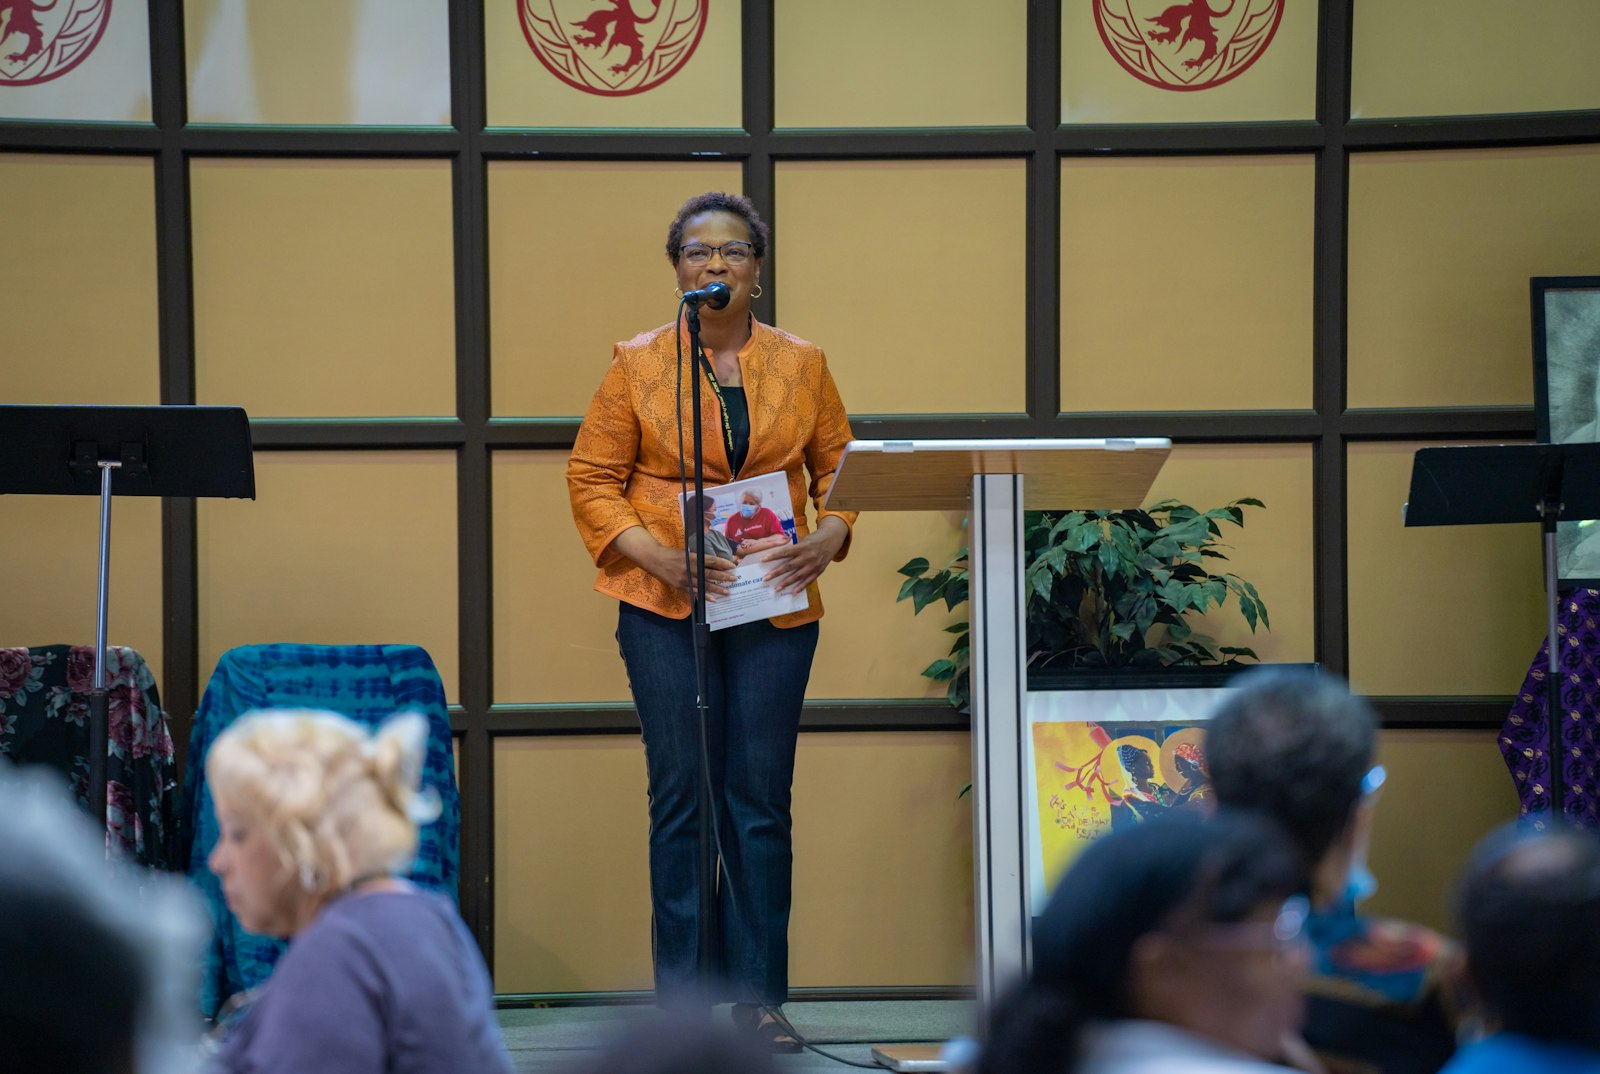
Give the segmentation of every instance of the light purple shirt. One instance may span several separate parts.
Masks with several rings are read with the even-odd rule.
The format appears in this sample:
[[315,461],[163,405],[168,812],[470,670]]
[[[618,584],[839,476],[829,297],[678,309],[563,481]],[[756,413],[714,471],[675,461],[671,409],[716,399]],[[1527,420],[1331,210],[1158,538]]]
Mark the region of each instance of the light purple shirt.
[[424,1074],[465,1071],[481,1074],[510,1074],[511,1068],[493,1013],[492,990],[485,966],[453,903],[438,894],[409,888],[347,896],[330,904],[290,944],[261,993],[223,1047],[212,1070],[229,1074]]

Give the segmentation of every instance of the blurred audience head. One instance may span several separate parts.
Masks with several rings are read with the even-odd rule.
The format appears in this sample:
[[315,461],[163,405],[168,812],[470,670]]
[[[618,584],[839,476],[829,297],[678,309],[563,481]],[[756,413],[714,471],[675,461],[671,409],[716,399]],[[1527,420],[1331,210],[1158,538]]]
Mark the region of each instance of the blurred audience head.
[[737,1033],[702,1016],[678,1015],[649,1020],[620,1035],[567,1069],[567,1074],[769,1074],[775,1068],[770,1055],[748,1036]]
[[286,937],[303,929],[332,896],[364,880],[403,871],[416,852],[418,824],[435,818],[439,802],[419,789],[428,736],[426,720],[415,714],[396,715],[375,731],[334,713],[298,710],[265,710],[245,716],[222,733],[206,755],[206,776],[220,825],[220,837],[208,860],[236,917],[248,931]]
[[151,1074],[177,1070],[198,1029],[188,1018],[197,980],[204,915],[192,893],[179,879],[105,859],[105,833],[96,829],[50,773],[15,769],[0,760],[0,1070],[8,1074]]
[[1207,724],[1205,750],[1213,791],[1221,807],[1262,813],[1282,825],[1299,852],[1305,885],[1319,903],[1339,893],[1355,854],[1363,851],[1370,812],[1357,810],[1377,778],[1374,766],[1378,720],[1370,707],[1335,676],[1312,670],[1272,669],[1245,674]]
[[1277,1057],[1284,1038],[1298,1029],[1303,1012],[1299,989],[1307,963],[1299,932],[1305,916],[1305,899],[1295,896],[1297,873],[1293,851],[1277,827],[1265,818],[1224,812],[1211,822],[1180,814],[1117,831],[1092,843],[1063,877],[1034,931],[1033,970],[1029,980],[998,1007],[979,1069],[985,1073],[1071,1070],[1086,1028],[1096,1022],[1135,1018],[1166,1022],[1262,1058]]
[[1468,975],[1484,1004],[1506,1031],[1600,1048],[1600,838],[1589,832],[1564,826],[1542,831],[1511,825],[1492,833],[1478,846],[1468,864],[1460,890],[1459,915],[1467,952]]

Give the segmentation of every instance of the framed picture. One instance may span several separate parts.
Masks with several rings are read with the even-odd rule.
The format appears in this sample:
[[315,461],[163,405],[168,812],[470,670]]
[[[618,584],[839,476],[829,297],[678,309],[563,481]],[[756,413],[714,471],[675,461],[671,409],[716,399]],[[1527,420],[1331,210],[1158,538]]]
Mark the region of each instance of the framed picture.
[[[1572,277],[1532,277],[1531,282],[1531,306],[1538,440],[1547,443],[1600,442],[1600,276]],[[1557,533],[1557,573],[1559,588],[1600,588],[1600,520],[1559,522]]]

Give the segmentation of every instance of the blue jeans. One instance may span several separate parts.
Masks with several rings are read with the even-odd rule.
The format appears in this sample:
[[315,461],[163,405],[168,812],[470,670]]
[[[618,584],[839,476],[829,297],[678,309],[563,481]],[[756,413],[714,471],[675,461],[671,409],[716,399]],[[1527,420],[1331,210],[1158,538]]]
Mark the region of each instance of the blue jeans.
[[697,804],[702,784],[691,622],[666,618],[622,602],[616,634],[642,727],[649,781],[650,851],[654,968],[658,1004],[707,997],[707,984],[717,982],[738,1002],[782,1003],[786,999],[792,863],[791,787],[800,714],[818,636],[817,623],[782,630],[763,620],[712,632],[707,648],[710,702],[706,746],[724,861],[718,895],[717,945],[721,966],[699,965],[700,846]]

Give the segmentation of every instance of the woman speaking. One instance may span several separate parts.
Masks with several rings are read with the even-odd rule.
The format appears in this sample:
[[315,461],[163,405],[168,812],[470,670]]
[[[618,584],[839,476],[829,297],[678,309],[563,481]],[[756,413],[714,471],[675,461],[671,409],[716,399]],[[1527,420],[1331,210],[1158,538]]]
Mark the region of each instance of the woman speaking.
[[[595,589],[620,601],[617,638],[642,728],[649,779],[650,865],[657,1002],[665,1007],[730,998],[736,1021],[777,1051],[798,1047],[775,1010],[787,995],[787,931],[791,897],[791,787],[799,719],[823,610],[815,580],[849,548],[854,514],[825,511],[822,504],[850,434],[848,419],[819,347],[753,319],[749,302],[757,295],[770,233],[748,198],[709,192],[686,201],[669,227],[666,248],[681,294],[722,282],[732,296],[724,309],[701,308],[701,339],[712,375],[696,377],[688,367],[688,333],[680,320],[619,343],[577,436],[567,473],[574,518],[600,573]],[[697,387],[706,419],[698,448],[708,486],[776,472],[785,475],[799,539],[765,551],[765,579],[780,593],[807,593],[805,609],[713,632],[707,650],[709,701],[706,752],[722,855],[717,936],[707,938],[721,956],[720,966],[701,966],[698,798],[702,784],[691,595],[680,500],[683,473],[693,471],[692,429],[680,431],[679,414],[689,415]],[[712,555],[708,544],[705,575],[709,599],[727,595],[735,563]],[[807,496],[816,507],[816,528],[806,526]],[[706,994],[711,981],[727,992]]]

